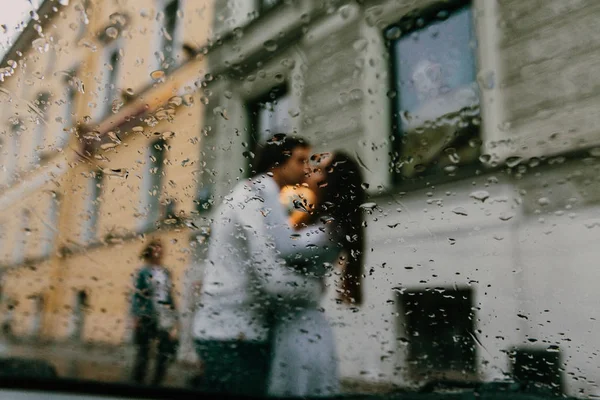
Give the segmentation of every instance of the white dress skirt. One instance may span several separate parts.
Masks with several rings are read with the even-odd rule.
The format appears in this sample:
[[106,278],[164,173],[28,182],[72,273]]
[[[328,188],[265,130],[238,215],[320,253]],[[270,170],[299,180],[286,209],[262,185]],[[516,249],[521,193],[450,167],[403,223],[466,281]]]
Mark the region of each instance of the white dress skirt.
[[323,312],[314,307],[307,307],[281,314],[272,332],[273,338],[272,360],[269,381],[268,393],[270,396],[283,397],[311,396],[312,397],[339,395],[340,389],[337,360],[333,333],[329,323]]

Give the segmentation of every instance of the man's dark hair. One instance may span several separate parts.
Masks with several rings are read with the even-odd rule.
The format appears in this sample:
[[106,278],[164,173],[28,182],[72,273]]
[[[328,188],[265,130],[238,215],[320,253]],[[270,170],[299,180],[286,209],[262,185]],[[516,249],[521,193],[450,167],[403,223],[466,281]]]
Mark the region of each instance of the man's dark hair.
[[255,174],[264,174],[268,172],[273,168],[285,163],[292,153],[297,148],[307,148],[311,146],[308,141],[302,138],[294,136],[289,136],[282,133],[274,134],[264,145],[258,147],[257,156],[257,160],[255,170]]

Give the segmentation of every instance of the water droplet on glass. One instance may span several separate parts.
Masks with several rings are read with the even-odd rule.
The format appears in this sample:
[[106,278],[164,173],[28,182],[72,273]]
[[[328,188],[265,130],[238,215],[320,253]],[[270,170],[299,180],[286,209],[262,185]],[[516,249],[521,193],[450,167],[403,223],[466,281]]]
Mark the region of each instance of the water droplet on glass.
[[366,49],[368,45],[368,41],[366,39],[362,38],[357,40],[353,43],[353,46],[354,50],[358,52],[362,51]]
[[163,139],[170,139],[174,137],[175,135],[175,133],[171,131],[167,131],[163,132],[162,135],[161,135]]
[[349,18],[351,14],[351,7],[348,5],[344,5],[340,7],[338,11],[342,18],[345,19]]
[[224,92],[224,96],[228,99],[231,99],[233,95],[233,93],[231,91],[227,90]]
[[546,206],[550,204],[550,199],[546,197],[542,197],[538,199],[538,204],[541,206]]
[[115,132],[111,131],[110,130],[107,134],[109,138],[115,142],[120,143],[120,140]]
[[414,166],[414,171],[418,173],[421,173],[425,171],[427,167],[423,164],[418,164]]
[[503,221],[507,221],[513,218],[514,217],[514,213],[504,212],[502,212],[499,217],[499,219]]
[[469,215],[468,214],[466,210],[462,207],[457,207],[453,209],[452,212],[458,215],[465,216]]
[[589,150],[589,154],[593,157],[600,157],[600,147],[596,147]]
[[377,204],[374,202],[368,202],[360,205],[360,206],[362,209],[371,211],[377,207]]
[[110,27],[108,27],[105,32],[108,37],[112,39],[116,39],[119,33],[118,29],[112,26]]
[[93,120],[92,119],[89,115],[85,115],[87,116],[84,116],[83,120],[85,123],[89,123]]
[[134,92],[133,88],[126,88],[125,92],[126,92],[127,95],[131,95],[130,96],[134,94]]
[[477,76],[477,80],[481,87],[486,90],[490,90],[494,88],[495,86],[495,75],[494,71],[488,70],[482,70]]
[[114,148],[118,146],[118,143],[114,143],[115,142],[111,143],[104,143],[100,145],[100,147],[102,150],[106,150]]
[[490,193],[484,190],[479,190],[481,191],[475,191],[470,194],[471,199],[472,198],[483,202],[490,197]]
[[523,158],[519,156],[511,156],[506,159],[506,163],[508,167],[512,168],[516,166],[522,162]]
[[134,126],[132,129],[133,132],[140,133],[144,131],[144,128],[141,126]]
[[532,157],[529,161],[528,165],[529,165],[530,168],[538,167],[536,166],[540,165],[541,161],[540,159],[536,157]]
[[171,97],[168,102],[171,105],[176,106],[176,107],[181,105],[183,101],[181,97],[179,96],[173,96],[175,97]]
[[276,51],[278,46],[277,47],[277,43],[273,40],[268,40],[264,42],[264,46],[267,51],[272,52]]
[[480,162],[488,164],[491,160],[491,155],[489,154],[482,154],[479,158]]
[[165,72],[162,70],[156,70],[152,72],[151,72],[150,76],[154,81],[158,81],[163,80],[165,76]]
[[32,47],[36,49],[38,52],[43,53],[47,52],[49,48],[49,45],[45,38],[39,38],[32,41]]
[[190,107],[188,106],[192,106],[194,104],[194,100],[193,95],[189,94],[185,94],[187,95],[182,96],[182,100],[184,105]]
[[402,34],[401,29],[395,26],[386,31],[386,38],[389,40],[393,40],[398,39],[401,35]]

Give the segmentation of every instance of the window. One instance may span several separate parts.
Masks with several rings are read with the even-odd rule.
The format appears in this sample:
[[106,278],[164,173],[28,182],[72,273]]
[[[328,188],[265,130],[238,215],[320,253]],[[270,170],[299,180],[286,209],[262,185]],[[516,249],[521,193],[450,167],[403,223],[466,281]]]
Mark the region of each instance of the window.
[[475,39],[472,10],[462,2],[462,7],[449,10],[448,3],[405,17],[398,23],[388,28],[384,33],[390,44],[392,74],[393,80],[391,89],[393,110],[393,161],[397,180],[414,178],[420,175],[442,171],[451,175],[462,165],[473,163],[478,160],[481,143],[479,139],[480,113],[478,88],[476,82]]
[[141,228],[145,230],[149,229],[159,221],[161,212],[160,199],[162,192],[162,187],[165,153],[167,145],[165,140],[160,139],[152,143],[148,151],[146,162],[146,171],[143,180],[141,209],[141,213],[144,217]]
[[47,118],[50,96],[48,92],[39,93],[34,104],[35,108],[33,111],[35,116],[36,125],[35,127],[32,157],[32,165],[39,165],[39,154],[43,148],[47,123]]
[[19,164],[20,154],[21,135],[24,130],[24,123],[18,119],[11,122],[10,132],[10,145],[8,150],[7,159],[7,170],[6,174],[7,178],[7,183],[10,184],[14,182],[16,177],[15,173]]
[[118,48],[111,51],[108,60],[108,74],[106,84],[106,107],[105,113],[108,114],[112,111],[112,104],[114,100],[117,100],[120,95],[119,91],[117,87],[117,83],[119,72],[119,63],[120,59],[119,54],[119,50]]
[[513,350],[510,354],[512,374],[515,380],[522,383],[530,385],[542,385],[547,387],[556,394],[559,395],[563,392],[560,359],[560,352],[558,346],[550,346],[550,348],[534,349],[536,348],[518,348]]
[[70,137],[69,133],[75,122],[75,117],[77,94],[78,91],[83,91],[82,83],[76,76],[76,69],[69,74],[65,80],[64,99],[62,105],[63,112],[62,121],[62,129],[59,133],[56,143],[56,148],[62,148],[67,145]]
[[13,264],[21,264],[25,259],[25,253],[27,238],[30,234],[30,210],[24,210],[21,212],[20,225],[18,230],[16,231],[15,240],[13,251]]
[[46,217],[44,221],[45,229],[44,239],[42,244],[43,248],[42,256],[49,256],[53,250],[57,233],[57,228],[59,212],[59,200],[58,195],[53,191],[50,196],[48,207],[48,212]]
[[98,220],[100,208],[100,200],[103,177],[102,171],[94,171],[96,172],[91,172],[87,180],[87,194],[84,206],[84,214],[82,219],[81,242],[85,244],[89,244],[96,239]]
[[474,317],[472,307],[473,302],[471,290],[430,289],[423,291],[408,291],[401,295],[401,302],[405,316],[405,333],[408,339],[409,361],[410,374],[415,378],[419,380],[434,376],[440,378],[456,379],[466,373],[474,373],[476,368],[474,333]]
[[179,0],[172,0],[165,5],[161,31],[161,45],[160,49],[164,58],[165,69],[166,69],[175,64],[175,60],[176,54],[175,50],[176,46],[177,14],[179,7]]
[[88,296],[86,290],[80,290],[75,293],[74,303],[72,318],[72,325],[71,338],[77,340],[81,340],[83,336],[85,320],[85,312],[88,305]]
[[291,96],[289,94],[286,86],[278,86],[269,91],[268,93],[248,103],[247,107],[249,114],[250,133],[247,157],[252,160],[256,154],[259,145],[263,143],[276,133],[284,133],[289,134],[291,129],[291,118],[289,114]]

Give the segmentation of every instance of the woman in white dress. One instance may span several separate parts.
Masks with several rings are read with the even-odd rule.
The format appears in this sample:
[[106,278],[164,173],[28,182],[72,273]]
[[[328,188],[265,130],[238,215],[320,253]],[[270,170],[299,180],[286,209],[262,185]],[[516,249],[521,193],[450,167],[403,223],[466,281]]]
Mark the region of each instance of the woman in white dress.
[[[313,256],[304,254],[293,261],[287,260],[304,279],[320,281],[323,290],[325,276],[336,266],[343,268],[340,291],[341,300],[348,304],[358,305],[362,303],[361,281],[363,267],[364,237],[363,217],[360,206],[364,203],[365,195],[360,167],[352,158],[341,152],[337,152],[316,162],[307,179],[307,183],[316,195],[317,203],[307,223],[295,227],[297,237],[318,236],[325,230],[329,235],[329,244],[315,250]],[[320,308],[321,293],[313,299],[277,297],[274,301],[275,323],[271,333],[273,341],[271,369],[269,377],[268,395],[280,397],[293,396],[331,396],[339,393],[340,387],[334,338],[329,322]],[[293,239],[281,234],[275,238],[276,246],[283,248],[290,245],[283,242]]]

